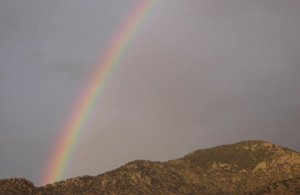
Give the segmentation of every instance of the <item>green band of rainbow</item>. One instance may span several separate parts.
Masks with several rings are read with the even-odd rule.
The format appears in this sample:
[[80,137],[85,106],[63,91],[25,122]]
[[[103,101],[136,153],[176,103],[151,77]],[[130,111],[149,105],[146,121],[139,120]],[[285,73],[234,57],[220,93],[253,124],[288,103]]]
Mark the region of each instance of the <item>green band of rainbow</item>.
[[111,72],[116,64],[118,63],[127,47],[132,40],[134,35],[153,6],[158,0],[140,0],[138,5],[135,8],[131,14],[125,21],[124,25],[120,29],[120,30],[112,40],[107,51],[103,56],[99,64],[91,77],[91,79],[87,86],[84,90],[74,107],[74,109],[69,119],[66,123],[60,134],[54,151],[50,158],[50,163],[46,168],[46,173],[41,184],[46,184],[58,181],[63,177],[73,152],[83,130],[84,130],[85,124],[91,113],[96,101],[100,94]]

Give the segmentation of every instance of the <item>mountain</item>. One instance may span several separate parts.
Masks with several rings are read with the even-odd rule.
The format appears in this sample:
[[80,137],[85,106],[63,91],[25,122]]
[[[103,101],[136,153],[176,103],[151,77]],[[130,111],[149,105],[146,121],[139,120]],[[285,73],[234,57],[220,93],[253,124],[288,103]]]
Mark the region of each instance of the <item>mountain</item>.
[[246,141],[228,145],[218,146],[213,148],[197,150],[179,159],[162,162],[154,162],[143,160],[139,160],[128,163],[114,170],[94,177],[88,176],[78,177],[55,183],[40,187],[36,187],[30,182],[24,179],[12,179],[0,180],[0,194],[50,195],[76,195],[83,194],[87,195],[104,194],[250,194],[300,194],[300,155],[299,153],[271,143],[262,141]]
[[300,178],[292,178],[294,179],[289,179],[277,182],[275,182],[257,189],[252,192],[252,194],[297,194],[299,195],[300,193]]

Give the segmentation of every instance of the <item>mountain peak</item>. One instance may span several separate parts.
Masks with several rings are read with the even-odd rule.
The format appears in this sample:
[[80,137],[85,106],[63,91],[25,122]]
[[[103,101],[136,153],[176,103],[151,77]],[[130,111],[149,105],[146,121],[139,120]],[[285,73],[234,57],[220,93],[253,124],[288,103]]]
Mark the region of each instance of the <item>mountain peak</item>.
[[271,161],[276,161],[275,159],[280,160],[277,158],[283,158],[287,157],[286,160],[292,160],[287,156],[299,154],[280,146],[274,144],[270,142],[260,141],[254,140],[256,141],[246,141],[240,142],[233,144],[227,145],[223,145],[208,149],[201,149],[194,152],[184,157],[183,160],[188,160],[196,166],[204,168],[213,164],[227,164],[233,166],[233,171],[238,171],[242,169],[252,169],[262,162],[271,163]]

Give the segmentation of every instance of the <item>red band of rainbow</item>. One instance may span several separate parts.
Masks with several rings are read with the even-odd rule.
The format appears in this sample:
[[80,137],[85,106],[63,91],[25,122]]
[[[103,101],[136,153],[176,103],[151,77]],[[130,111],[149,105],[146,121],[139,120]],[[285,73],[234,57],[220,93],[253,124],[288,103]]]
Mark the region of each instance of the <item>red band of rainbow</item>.
[[103,56],[99,64],[91,77],[91,79],[86,87],[81,94],[79,101],[75,104],[74,109],[64,127],[63,127],[54,151],[50,158],[50,163],[46,168],[46,172],[43,179],[42,184],[46,184],[61,180],[64,175],[70,159],[82,132],[84,130],[85,124],[92,110],[94,105],[115,65],[119,62],[122,55],[128,46],[139,27],[157,0],[140,0],[139,4],[135,8],[129,17],[125,21],[124,25],[120,29],[109,45],[108,49]]

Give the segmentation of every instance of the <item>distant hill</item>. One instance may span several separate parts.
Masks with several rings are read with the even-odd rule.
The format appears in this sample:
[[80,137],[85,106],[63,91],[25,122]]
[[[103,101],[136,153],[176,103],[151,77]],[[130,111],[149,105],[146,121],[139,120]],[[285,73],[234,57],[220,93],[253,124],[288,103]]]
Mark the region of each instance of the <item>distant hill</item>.
[[119,194],[250,194],[300,194],[300,155],[299,153],[271,143],[262,141],[245,141],[229,145],[225,145],[207,149],[198,150],[179,159],[162,162],[154,162],[141,160],[130,162],[112,171],[96,176],[88,176],[78,177],[40,187],[36,187],[30,182],[24,179],[12,179],[0,180],[0,194],[15,195],[19,194],[34,195],[71,195]]

